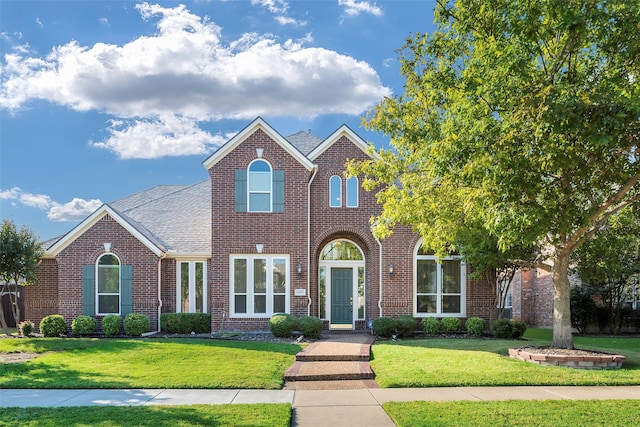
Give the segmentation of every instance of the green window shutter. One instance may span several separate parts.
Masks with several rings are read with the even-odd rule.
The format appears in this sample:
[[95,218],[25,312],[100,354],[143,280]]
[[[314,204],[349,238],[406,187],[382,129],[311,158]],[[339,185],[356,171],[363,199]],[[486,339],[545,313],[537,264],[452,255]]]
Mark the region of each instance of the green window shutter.
[[95,316],[95,294],[96,296],[95,282],[94,265],[82,265],[82,315]]
[[235,171],[235,212],[247,212],[247,171],[243,169]]
[[122,265],[121,268],[121,315],[124,316],[132,312],[132,265]]
[[284,170],[273,170],[273,212],[284,212],[284,206],[285,202],[284,193]]

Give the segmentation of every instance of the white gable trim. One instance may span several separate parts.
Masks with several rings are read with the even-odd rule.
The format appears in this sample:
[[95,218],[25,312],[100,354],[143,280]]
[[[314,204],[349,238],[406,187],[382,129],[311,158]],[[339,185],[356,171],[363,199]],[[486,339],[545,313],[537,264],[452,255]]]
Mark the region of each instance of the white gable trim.
[[260,117],[258,117],[246,127],[210,156],[203,162],[204,167],[208,170],[210,169],[251,135],[259,129],[263,131],[308,170],[311,171],[315,166],[310,160],[301,153],[281,135]]
[[160,256],[165,252],[141,233],[112,208],[108,204],[104,204],[65,235],[47,250],[45,255],[52,256],[57,256],[63,250],[93,226],[104,217],[108,215],[124,228],[157,256]]
[[[369,155],[367,151],[370,145],[346,125],[343,125],[327,138],[308,155],[308,159],[315,160],[343,136],[346,136],[349,140],[366,154]],[[377,157],[375,153],[373,157]]]

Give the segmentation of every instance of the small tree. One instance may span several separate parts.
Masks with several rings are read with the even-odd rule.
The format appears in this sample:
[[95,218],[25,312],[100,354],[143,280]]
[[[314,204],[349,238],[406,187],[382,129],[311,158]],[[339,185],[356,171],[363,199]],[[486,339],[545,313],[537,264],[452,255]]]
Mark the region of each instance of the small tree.
[[[8,293],[11,303],[12,315],[18,325],[21,315],[16,292],[10,292],[10,286],[26,286],[35,283],[40,260],[44,252],[41,244],[30,229],[24,227],[18,231],[14,223],[4,219],[0,231],[0,295]],[[11,335],[8,327],[6,315],[0,303],[0,324],[4,332],[9,336]]]

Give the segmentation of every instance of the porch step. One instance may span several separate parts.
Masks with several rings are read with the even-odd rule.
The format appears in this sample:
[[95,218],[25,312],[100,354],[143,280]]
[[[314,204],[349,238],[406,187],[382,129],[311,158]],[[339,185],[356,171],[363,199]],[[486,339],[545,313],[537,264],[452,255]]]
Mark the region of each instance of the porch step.
[[304,362],[296,361],[290,368],[285,375],[285,381],[327,381],[350,380],[362,380],[373,379],[373,373],[368,362],[356,361],[322,361]]

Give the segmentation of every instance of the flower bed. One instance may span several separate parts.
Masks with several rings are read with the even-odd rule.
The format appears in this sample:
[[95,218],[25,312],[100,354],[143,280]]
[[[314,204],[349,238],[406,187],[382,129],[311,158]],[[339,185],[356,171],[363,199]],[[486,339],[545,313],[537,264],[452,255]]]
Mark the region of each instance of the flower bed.
[[541,365],[560,366],[579,369],[619,369],[624,361],[626,356],[593,351],[574,349],[562,349],[546,347],[528,347],[515,348],[509,349],[509,357]]

